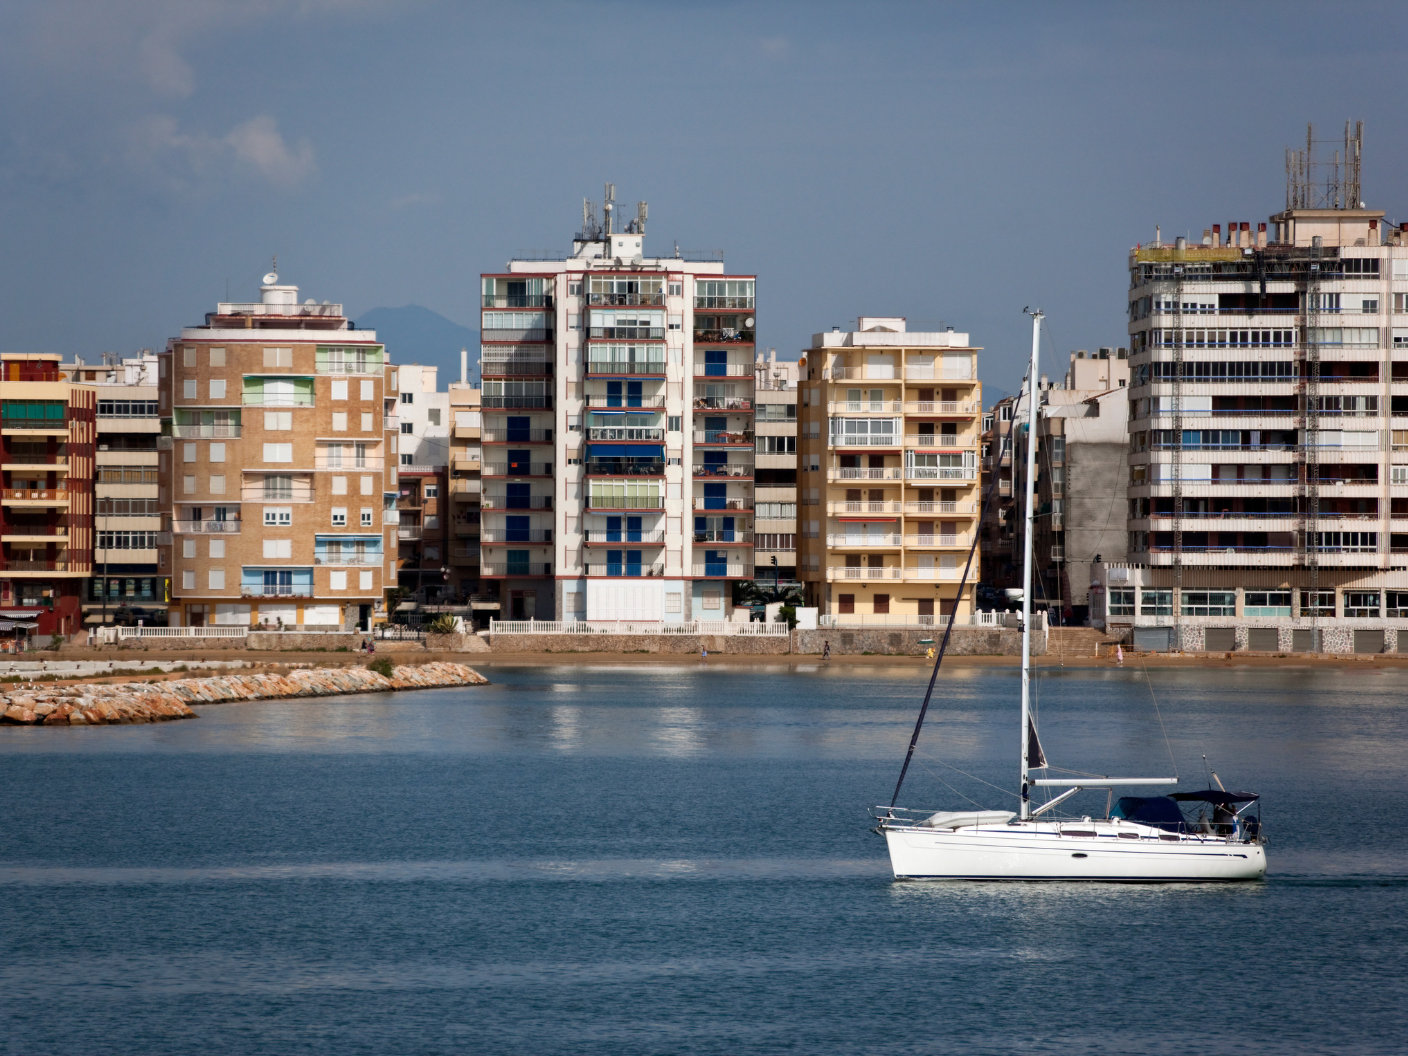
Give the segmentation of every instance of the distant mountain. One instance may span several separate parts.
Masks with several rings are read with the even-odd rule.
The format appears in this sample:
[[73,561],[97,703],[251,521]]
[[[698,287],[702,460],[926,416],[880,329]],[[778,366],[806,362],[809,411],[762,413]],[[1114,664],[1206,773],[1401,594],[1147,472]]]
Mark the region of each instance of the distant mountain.
[[354,318],[358,328],[376,329],[379,340],[385,344],[393,363],[416,363],[439,367],[438,387],[443,391],[448,384],[459,380],[461,348],[469,350],[469,382],[479,385],[479,331],[461,325],[427,308],[417,305],[407,305],[399,308],[377,307],[358,314]]

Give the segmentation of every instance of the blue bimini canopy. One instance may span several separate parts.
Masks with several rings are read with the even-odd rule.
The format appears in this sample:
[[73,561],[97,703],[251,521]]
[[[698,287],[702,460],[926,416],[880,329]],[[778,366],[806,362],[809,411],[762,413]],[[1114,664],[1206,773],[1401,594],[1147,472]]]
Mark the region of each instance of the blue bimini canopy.
[[594,457],[643,457],[664,458],[664,445],[636,444],[602,444],[594,443],[589,445],[589,456]]
[[1182,812],[1172,797],[1122,797],[1115,805],[1109,816],[1145,824],[1172,832],[1182,831],[1186,826]]

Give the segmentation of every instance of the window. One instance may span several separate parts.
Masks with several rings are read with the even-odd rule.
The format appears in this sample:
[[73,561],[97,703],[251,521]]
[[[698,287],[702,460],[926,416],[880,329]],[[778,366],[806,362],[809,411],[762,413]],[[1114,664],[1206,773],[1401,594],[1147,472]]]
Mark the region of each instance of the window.
[[405,466],[413,465],[413,455],[410,453],[404,453],[399,455],[399,464]]
[[291,507],[265,507],[263,511],[263,522],[265,526],[291,526]]
[[288,539],[263,539],[263,557],[271,559],[291,558],[291,550],[292,542]]
[[209,365],[213,367],[222,367],[226,365],[225,358],[226,350],[223,348],[213,347],[209,349]]
[[401,434],[409,435],[413,434],[413,422],[405,421],[400,424],[400,430]]
[[334,495],[346,495],[348,492],[348,478],[345,476],[338,476],[336,475],[331,478],[331,493]]
[[1368,617],[1377,618],[1380,614],[1380,596],[1378,591],[1344,591],[1344,617],[1348,618],[1355,617],[1363,618]]
[[1135,588],[1111,588],[1108,595],[1109,601],[1108,616],[1135,616]]
[[1317,591],[1314,604],[1312,604],[1311,592],[1303,589],[1300,593],[1300,616],[1331,617],[1336,616],[1335,596],[1334,591]]
[[360,477],[360,493],[364,495],[369,495],[373,494],[373,477],[365,475]]
[[98,535],[96,547],[100,550],[153,549],[157,546],[158,533],[141,531],[100,531]]
[[873,610],[875,614],[888,614],[890,610],[890,595],[877,593],[873,598]]
[[192,590],[196,589],[196,574],[194,570],[184,570],[182,573],[182,586],[183,590]]
[[366,591],[373,589],[373,573],[370,571],[361,571],[359,574],[359,590]]
[[183,382],[183,389],[182,394],[184,399],[193,400],[198,398],[197,387],[198,383],[196,379],[185,379]]
[[124,400],[99,400],[97,404],[97,413],[99,417],[117,417],[121,418],[142,417],[151,417],[159,414],[158,401]]
[[1172,590],[1141,590],[1140,613],[1147,616],[1172,615]]
[[212,558],[225,558],[225,540],[221,539],[211,538],[208,547],[209,552],[208,556]]
[[400,403],[409,405],[413,403],[413,393],[407,392],[400,393]]
[[183,477],[183,492],[186,494],[196,494],[196,476],[193,474],[185,474]]
[[292,348],[264,348],[263,353],[263,364],[265,368],[292,368]]
[[759,436],[756,442],[756,449],[758,454],[794,454],[796,450],[796,436]]
[[855,598],[854,594],[840,594],[838,597],[838,614],[853,614],[855,610]]
[[1290,592],[1245,591],[1244,596],[1244,617],[1290,617],[1292,613]]
[[423,493],[424,498],[438,498],[438,485],[428,484],[424,486]]
[[264,430],[269,431],[286,431],[292,429],[292,413],[288,411],[264,411]]
[[428,421],[430,425],[437,426],[441,425],[441,410],[433,408],[427,410]]
[[1408,466],[1403,466],[1395,465],[1391,467],[1391,483],[1396,485],[1403,484],[1408,484]]
[[197,462],[197,444],[191,442],[183,443],[183,451],[182,458],[183,462],[192,463]]
[[335,527],[345,527],[347,524],[347,508],[333,508],[331,511],[331,524]]
[[213,494],[225,494],[226,477],[222,474],[212,474],[209,478],[209,492]]
[[263,481],[263,497],[265,501],[287,501],[292,498],[293,490],[293,478],[287,475],[275,474],[265,474]]
[[1184,591],[1181,595],[1182,602],[1181,609],[1183,616],[1235,616],[1235,592],[1200,592]]
[[366,412],[361,413],[361,423],[360,432],[367,433],[373,431],[374,427],[374,417],[372,413]]
[[226,395],[226,383],[224,379],[209,379],[209,395],[211,399],[224,399]]
[[784,519],[791,520],[796,518],[796,502],[758,502],[756,508],[756,518],[761,519]]
[[362,508],[360,512],[360,525],[363,527],[373,527],[373,508]]
[[671,432],[678,432],[682,431],[682,416],[667,416],[667,429]]
[[225,587],[225,574],[223,569],[210,569],[208,572],[208,588],[212,590],[223,590]]
[[226,461],[226,445],[223,443],[211,443],[209,447],[209,461],[213,463],[222,463]]
[[347,431],[348,427],[348,414],[345,412],[334,412],[332,415],[332,431]]
[[197,352],[195,347],[189,346],[183,347],[183,366],[189,368],[194,368],[197,364],[196,360]]
[[1386,617],[1391,618],[1408,618],[1408,591],[1386,591]]
[[348,398],[348,383],[347,379],[334,379],[331,384],[331,399],[337,401],[346,401]]
[[293,460],[292,443],[264,443],[263,448],[263,461],[267,463],[291,463]]
[[363,401],[369,401],[374,399],[374,383],[370,380],[361,380],[359,383],[359,398]]
[[345,570],[341,571],[330,571],[329,576],[329,585],[331,590],[347,590],[347,574]]

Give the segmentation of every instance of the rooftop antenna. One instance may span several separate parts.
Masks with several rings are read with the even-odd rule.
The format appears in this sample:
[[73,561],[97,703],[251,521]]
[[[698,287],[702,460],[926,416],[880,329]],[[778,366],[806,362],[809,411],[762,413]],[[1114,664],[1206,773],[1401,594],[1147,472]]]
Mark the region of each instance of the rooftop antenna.
[[604,217],[604,234],[608,236],[612,235],[612,216],[614,205],[615,188],[614,184],[607,182],[605,186],[603,209]]
[[648,203],[644,201],[639,201],[637,205],[636,232],[643,235],[645,232],[645,224],[648,217]]

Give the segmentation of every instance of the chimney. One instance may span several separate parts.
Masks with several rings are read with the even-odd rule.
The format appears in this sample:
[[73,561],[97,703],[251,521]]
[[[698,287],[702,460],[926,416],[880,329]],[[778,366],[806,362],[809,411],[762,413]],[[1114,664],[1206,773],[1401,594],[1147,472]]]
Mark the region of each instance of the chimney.
[[1377,219],[1370,219],[1368,224],[1369,230],[1367,244],[1371,246],[1376,246],[1380,244],[1380,237]]
[[1177,236],[1175,240],[1175,248],[1179,251],[1184,251],[1187,247],[1187,239],[1183,236]]
[[1212,228],[1213,238],[1213,246],[1220,248],[1222,244],[1221,224],[1214,224]]
[[1242,247],[1250,247],[1252,243],[1251,239],[1250,222],[1241,222],[1239,236],[1239,245]]
[[1265,248],[1267,244],[1267,225],[1264,221],[1258,224],[1256,245],[1261,248]]
[[460,383],[463,385],[467,384],[468,364],[468,355],[467,348],[462,348],[460,359]]

